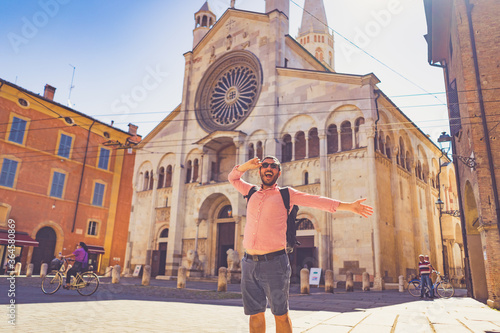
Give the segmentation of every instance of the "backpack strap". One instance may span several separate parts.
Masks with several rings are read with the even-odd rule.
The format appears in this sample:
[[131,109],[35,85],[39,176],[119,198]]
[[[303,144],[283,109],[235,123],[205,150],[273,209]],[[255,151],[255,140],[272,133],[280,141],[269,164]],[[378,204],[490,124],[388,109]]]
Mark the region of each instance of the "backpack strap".
[[247,206],[249,201],[249,200],[252,195],[257,191],[258,191],[258,187],[256,186],[252,186],[254,187],[251,187],[247,195],[246,196],[242,196],[247,200]]
[[280,194],[281,194],[284,205],[287,211],[287,215],[290,211],[290,196],[288,187],[282,187],[284,188],[280,188]]

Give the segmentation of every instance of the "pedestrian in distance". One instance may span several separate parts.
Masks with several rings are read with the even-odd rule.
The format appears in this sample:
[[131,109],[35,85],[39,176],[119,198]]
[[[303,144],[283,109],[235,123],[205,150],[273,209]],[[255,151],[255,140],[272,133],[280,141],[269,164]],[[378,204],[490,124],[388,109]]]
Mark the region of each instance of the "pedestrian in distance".
[[66,284],[62,287],[65,289],[69,289],[70,285],[71,276],[76,276],[77,272],[82,272],[86,268],[88,261],[88,246],[83,242],[81,242],[76,245],[75,251],[71,254],[62,257],[65,258],[74,258],[74,263],[72,267],[67,271],[66,280]]
[[429,288],[430,292],[430,299],[434,299],[434,294],[432,282],[430,275],[432,271],[432,266],[428,260],[428,255],[427,257],[427,261],[423,254],[419,254],[419,273],[421,277],[421,281],[420,285],[421,289],[421,293],[420,298],[423,299],[426,290],[426,286]]
[[[244,232],[243,245],[245,252],[242,262],[242,270],[241,287],[244,310],[245,314],[250,316],[249,323],[251,333],[266,332],[265,311],[268,302],[275,319],[277,332],[283,333],[292,332],[292,324],[288,312],[288,301],[291,270],[286,248],[287,211],[277,181],[281,174],[281,164],[275,156],[268,156],[262,159],[254,158],[241,165],[235,166],[228,176],[229,181],[242,195],[247,196],[253,185],[241,179],[242,175],[249,170],[259,169],[259,173],[262,183],[256,192],[248,199],[246,221]],[[360,199],[353,202],[345,202],[301,192],[292,188],[288,188],[290,207],[294,205],[312,207],[333,213],[338,210],[349,211],[368,218],[373,213],[373,208],[363,203],[366,199]]]

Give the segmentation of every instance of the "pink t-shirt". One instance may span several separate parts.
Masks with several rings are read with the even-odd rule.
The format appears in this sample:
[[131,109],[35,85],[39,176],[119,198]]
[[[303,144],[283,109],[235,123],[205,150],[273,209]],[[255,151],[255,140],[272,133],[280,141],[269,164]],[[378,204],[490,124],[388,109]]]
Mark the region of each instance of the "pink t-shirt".
[[[243,245],[245,249],[250,250],[272,252],[286,248],[287,212],[277,185],[272,188],[264,190],[261,188],[253,194],[248,203]],[[311,207],[334,213],[341,202],[337,200],[298,191],[289,187],[290,199],[290,208],[294,205]],[[228,174],[228,179],[233,186],[243,195],[247,195],[250,189],[255,186],[241,179],[243,172],[237,170],[238,165]]]

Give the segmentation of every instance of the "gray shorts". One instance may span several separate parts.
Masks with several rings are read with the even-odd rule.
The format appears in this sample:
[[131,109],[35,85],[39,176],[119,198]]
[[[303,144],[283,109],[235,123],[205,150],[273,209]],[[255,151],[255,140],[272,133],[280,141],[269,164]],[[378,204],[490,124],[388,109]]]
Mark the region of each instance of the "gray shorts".
[[288,306],[289,290],[291,271],[288,255],[286,253],[275,257],[270,260],[254,261],[244,256],[242,260],[242,271],[241,286],[244,311],[246,315],[254,315],[265,311],[268,302],[274,316],[278,316],[285,315],[288,311]]

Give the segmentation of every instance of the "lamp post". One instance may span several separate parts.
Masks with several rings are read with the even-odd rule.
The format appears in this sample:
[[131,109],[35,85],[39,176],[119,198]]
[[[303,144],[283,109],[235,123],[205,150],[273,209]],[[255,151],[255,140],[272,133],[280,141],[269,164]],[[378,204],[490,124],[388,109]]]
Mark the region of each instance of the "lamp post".
[[[441,190],[441,185],[440,176],[442,167],[441,160],[447,153],[444,148],[441,148],[441,155],[439,158],[439,171],[437,176],[438,182],[438,198],[436,202],[436,206],[439,210],[439,222],[441,242],[442,252],[443,272],[446,277],[447,274],[446,263],[445,259],[444,244],[442,224],[442,217],[443,213],[442,209],[445,203],[441,200],[440,196]],[[443,132],[439,139],[438,138],[438,142],[446,142],[444,141],[440,141],[440,140],[445,133]]]
[[[457,190],[459,201],[459,211],[442,211],[440,208],[440,214],[448,213],[449,214],[460,218],[461,229],[463,241],[464,263],[465,274],[468,296],[472,297],[474,296],[470,268],[470,262],[469,257],[467,236],[466,223],[463,211],[460,175],[458,160],[473,170],[475,170],[477,164],[475,158],[460,156],[452,153],[454,168],[455,166],[455,173],[457,185]],[[438,140],[441,148],[443,142],[449,142],[453,152],[457,152],[455,142],[446,132],[442,132]],[[437,202],[441,201],[439,196]]]

